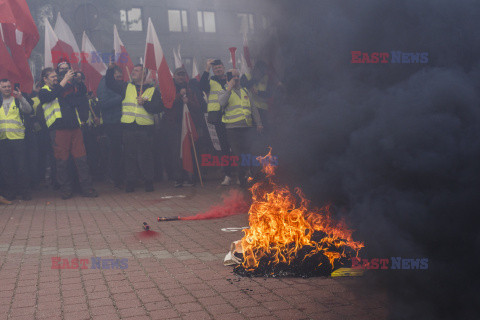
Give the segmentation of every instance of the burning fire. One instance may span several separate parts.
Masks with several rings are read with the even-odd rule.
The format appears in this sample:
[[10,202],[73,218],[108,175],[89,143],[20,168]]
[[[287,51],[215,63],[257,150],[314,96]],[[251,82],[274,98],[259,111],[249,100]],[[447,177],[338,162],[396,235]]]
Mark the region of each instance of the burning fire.
[[293,194],[288,187],[281,187],[273,181],[275,167],[271,165],[271,150],[266,156],[260,159],[264,165],[262,170],[266,177],[263,181],[254,184],[251,189],[253,202],[249,211],[249,229],[244,230],[245,234],[241,241],[243,252],[243,263],[236,268],[236,272],[251,274],[263,274],[272,275],[279,272],[293,273],[305,267],[314,273],[330,274],[333,270],[335,265],[341,265],[353,256],[357,256],[359,251],[365,245],[352,239],[352,230],[348,229],[343,221],[335,222],[331,217],[329,206],[318,209],[309,209],[309,202],[298,187]]

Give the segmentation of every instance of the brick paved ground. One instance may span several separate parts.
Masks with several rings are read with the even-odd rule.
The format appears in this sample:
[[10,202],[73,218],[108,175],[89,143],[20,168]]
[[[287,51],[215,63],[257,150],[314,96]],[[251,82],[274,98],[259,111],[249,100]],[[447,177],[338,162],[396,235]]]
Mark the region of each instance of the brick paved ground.
[[[386,319],[385,299],[383,294],[358,294],[354,288],[360,286],[362,280],[350,278],[286,278],[280,279],[240,278],[233,274],[231,267],[224,267],[222,262],[231,242],[241,238],[241,232],[222,232],[222,228],[247,226],[247,215],[241,215],[217,220],[156,222],[158,216],[186,216],[195,214],[220,201],[220,194],[226,190],[211,183],[204,187],[176,189],[158,184],[154,193],[146,193],[141,190],[131,194],[125,194],[106,185],[97,186],[101,196],[95,200],[78,197],[64,201],[49,191],[36,192],[34,200],[27,202],[17,201],[11,206],[0,205],[0,319],[231,319]],[[128,259],[128,269],[91,269],[90,261],[87,269],[52,269],[52,257],[89,259],[93,256],[109,259]],[[160,235],[156,238],[142,240],[138,235],[145,220]],[[168,195],[185,195],[185,198],[160,199]]]

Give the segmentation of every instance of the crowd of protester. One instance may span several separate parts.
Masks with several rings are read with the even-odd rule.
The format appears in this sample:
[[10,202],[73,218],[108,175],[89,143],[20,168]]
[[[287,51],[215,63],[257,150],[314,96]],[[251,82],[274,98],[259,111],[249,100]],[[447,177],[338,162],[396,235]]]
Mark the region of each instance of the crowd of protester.
[[[172,73],[177,95],[171,108],[165,108],[158,86],[141,65],[136,65],[130,73],[128,82],[123,81],[122,69],[111,62],[95,93],[87,91],[84,74],[73,70],[68,61],[62,61],[54,68],[45,68],[31,95],[21,92],[19,87],[8,79],[0,79],[1,104],[0,113],[0,202],[9,203],[17,198],[31,200],[33,191],[46,186],[58,191],[62,199],[70,199],[76,192],[85,197],[97,197],[98,193],[93,187],[94,181],[108,181],[115,187],[130,193],[140,186],[147,192],[154,192],[154,181],[169,180],[174,187],[190,187],[197,184],[200,176],[204,178],[210,174],[210,168],[200,166],[197,158],[194,173],[185,170],[181,157],[184,104],[188,106],[198,138],[195,144],[197,156],[204,154],[216,154],[220,156],[251,154],[254,143],[259,141],[264,153],[266,145],[265,133],[268,129],[272,90],[267,65],[262,61],[258,61],[251,72],[243,75],[236,69],[227,70],[220,59],[209,59],[202,75],[190,80],[184,67],[178,68]],[[248,165],[232,166],[221,166],[223,176],[220,183],[225,186],[235,184],[246,186],[248,176],[253,174]],[[219,142],[214,148],[211,130],[213,125]]]

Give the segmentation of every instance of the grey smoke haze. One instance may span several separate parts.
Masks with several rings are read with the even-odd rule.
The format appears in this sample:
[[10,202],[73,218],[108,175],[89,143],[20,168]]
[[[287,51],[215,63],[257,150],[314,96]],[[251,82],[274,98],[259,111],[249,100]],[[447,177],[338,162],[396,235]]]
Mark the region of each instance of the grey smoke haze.
[[[362,1],[275,1],[271,4],[280,8],[277,20],[279,54],[284,64],[285,99],[277,101],[273,147],[280,160],[279,177],[293,186],[302,186],[308,197],[318,204],[333,202],[356,232],[356,240],[366,241],[366,258],[383,257],[429,258],[429,269],[425,271],[415,270],[378,272],[364,280],[373,286],[381,284],[389,291],[392,319],[475,319],[478,299],[478,278],[474,274],[480,241],[478,227],[472,219],[479,214],[480,138],[480,6],[477,1],[385,1],[369,0]],[[351,50],[367,52],[428,52],[428,64],[351,64]]]

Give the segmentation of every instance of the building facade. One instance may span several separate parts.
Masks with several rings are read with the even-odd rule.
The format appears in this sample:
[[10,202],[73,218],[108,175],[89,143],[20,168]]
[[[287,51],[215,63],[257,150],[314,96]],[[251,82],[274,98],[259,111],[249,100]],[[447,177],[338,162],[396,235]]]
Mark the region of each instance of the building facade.
[[37,23],[41,37],[33,58],[34,73],[38,75],[43,64],[44,36],[44,18],[49,19],[51,26],[55,25],[58,11],[70,27],[80,48],[82,35],[84,29],[97,50],[103,52],[111,52],[113,47],[113,25],[117,26],[120,37],[124,43],[134,63],[139,63],[144,54],[148,17],[152,20],[170,68],[174,69],[173,49],[180,49],[183,62],[189,74],[192,72],[192,61],[195,57],[200,74],[204,69],[207,58],[221,58],[227,67],[232,66],[228,47],[237,47],[237,65],[242,51],[243,41],[242,31],[246,30],[252,56],[262,56],[262,47],[272,33],[270,0],[239,0],[235,1],[215,0],[93,0],[27,0],[33,16]]

